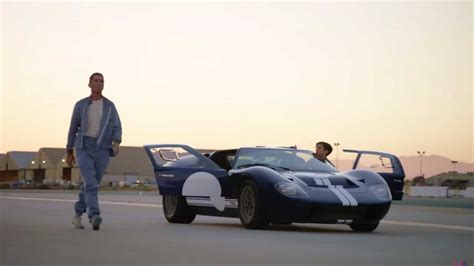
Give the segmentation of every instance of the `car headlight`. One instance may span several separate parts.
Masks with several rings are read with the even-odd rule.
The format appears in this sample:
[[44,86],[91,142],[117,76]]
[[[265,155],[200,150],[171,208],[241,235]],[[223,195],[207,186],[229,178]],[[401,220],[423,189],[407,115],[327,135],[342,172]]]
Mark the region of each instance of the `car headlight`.
[[276,184],[275,185],[275,189],[283,195],[289,197],[309,197],[307,193],[299,186],[293,183],[289,182],[280,182]]
[[377,184],[379,185],[374,185],[368,186],[368,191],[375,195],[378,199],[385,200],[392,200],[391,193],[388,188],[387,185],[383,184]]

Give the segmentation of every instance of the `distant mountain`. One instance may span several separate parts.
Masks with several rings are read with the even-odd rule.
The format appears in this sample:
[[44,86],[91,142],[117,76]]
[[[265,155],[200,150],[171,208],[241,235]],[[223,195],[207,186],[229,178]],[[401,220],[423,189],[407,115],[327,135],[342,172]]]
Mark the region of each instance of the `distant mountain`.
[[[423,156],[423,171],[425,178],[426,178],[445,172],[453,171],[453,164],[450,162],[453,160],[437,155],[431,155],[429,156]],[[411,179],[420,174],[420,160],[419,156],[403,156],[399,157],[405,170],[406,176]],[[463,173],[470,172],[474,172],[474,164],[470,163],[458,162],[455,166],[456,172]]]
[[[423,156],[423,172],[426,178],[442,173],[446,172],[453,171],[453,165],[450,159],[437,155],[431,155],[427,156]],[[407,179],[412,179],[420,174],[420,156],[401,156],[399,158],[404,168]],[[470,163],[458,162],[456,165],[456,172],[463,173],[470,172],[474,172],[474,163]],[[339,161],[339,170],[344,171],[352,169],[353,161],[344,159]],[[332,163],[336,164],[335,159]]]

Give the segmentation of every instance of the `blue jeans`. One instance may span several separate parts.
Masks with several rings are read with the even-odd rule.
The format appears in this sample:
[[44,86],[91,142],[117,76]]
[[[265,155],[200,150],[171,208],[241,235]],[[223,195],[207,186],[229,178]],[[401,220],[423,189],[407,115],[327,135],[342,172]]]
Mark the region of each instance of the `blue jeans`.
[[84,136],[82,149],[76,149],[77,161],[82,175],[84,179],[84,182],[80,189],[79,196],[79,200],[75,203],[74,207],[76,215],[79,216],[87,212],[90,219],[95,216],[100,215],[100,211],[98,201],[98,192],[99,186],[110,159],[110,153],[109,149],[101,149],[97,147],[97,139],[85,136]]

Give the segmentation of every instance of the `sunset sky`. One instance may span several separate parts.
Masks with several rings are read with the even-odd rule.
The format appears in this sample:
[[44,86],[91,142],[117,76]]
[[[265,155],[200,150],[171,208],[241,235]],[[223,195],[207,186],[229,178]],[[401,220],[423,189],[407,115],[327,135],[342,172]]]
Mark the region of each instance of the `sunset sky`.
[[116,103],[123,125],[123,145],[134,146],[156,143],[183,143],[200,148],[228,148],[259,145],[276,146],[297,144],[299,148],[313,149],[316,141],[339,142],[342,148],[354,148],[386,151],[401,156],[414,155],[420,150],[465,162],[473,162],[473,16],[473,2],[372,2],[332,3],[316,2],[296,3],[268,2],[245,3],[233,2],[190,3],[142,2],[8,2],[1,1],[0,154],[13,150],[35,151],[42,147],[66,147],[66,137],[73,106],[76,101],[89,95],[88,78],[92,72],[102,72],[105,77],[104,95]]

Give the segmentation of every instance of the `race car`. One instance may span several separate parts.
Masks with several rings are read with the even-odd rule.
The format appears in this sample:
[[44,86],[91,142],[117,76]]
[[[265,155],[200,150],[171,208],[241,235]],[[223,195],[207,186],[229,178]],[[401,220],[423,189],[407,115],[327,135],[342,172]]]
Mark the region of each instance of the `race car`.
[[[311,151],[291,148],[248,147],[215,151],[207,154],[203,154],[187,145],[175,144],[145,145],[144,147],[152,163],[159,191],[163,198],[163,210],[168,223],[191,223],[197,215],[203,215],[240,218],[242,225],[249,229],[265,229],[270,224],[313,223],[336,224],[347,224],[355,231],[370,232],[375,230],[390,208],[392,199],[401,200],[403,195],[403,180],[405,176],[403,168],[398,158],[391,154],[371,151],[343,150],[357,154],[352,171],[339,172],[336,168],[317,159]],[[366,156],[376,159],[370,163],[363,163]]]

